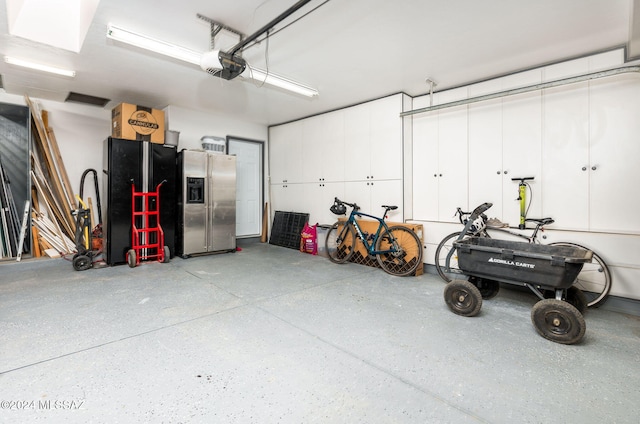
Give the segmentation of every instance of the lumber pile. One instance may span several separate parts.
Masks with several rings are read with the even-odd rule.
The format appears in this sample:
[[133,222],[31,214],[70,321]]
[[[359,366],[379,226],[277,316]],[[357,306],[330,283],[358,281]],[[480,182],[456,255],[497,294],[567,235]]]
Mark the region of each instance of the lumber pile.
[[32,231],[34,244],[33,254],[37,257],[44,253],[50,256],[65,255],[76,251],[74,240],[76,223],[72,213],[77,207],[69,179],[58,146],[53,130],[48,125],[48,116],[46,111],[41,111],[38,105],[25,96],[25,100],[31,111],[32,121],[33,146],[31,154],[31,174],[32,194],[31,205]]

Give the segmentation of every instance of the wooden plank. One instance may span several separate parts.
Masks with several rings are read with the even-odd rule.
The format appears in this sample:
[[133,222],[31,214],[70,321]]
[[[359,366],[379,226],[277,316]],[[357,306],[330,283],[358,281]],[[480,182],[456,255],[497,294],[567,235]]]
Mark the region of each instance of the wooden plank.
[[58,174],[58,170],[55,163],[55,159],[51,151],[51,147],[49,141],[46,130],[43,123],[41,114],[37,112],[39,110],[34,103],[33,104],[27,95],[25,99],[30,109],[32,117],[32,122],[35,129],[36,136],[35,138],[37,147],[39,147],[39,151],[43,154],[45,167],[49,174],[49,178],[52,183],[53,193],[58,200],[66,205],[60,205],[60,211],[64,217],[67,224],[65,227],[70,227],[72,230],[69,235],[73,234],[75,227],[74,221],[71,215],[71,210],[74,209],[73,204],[69,202],[66,195]]
[[[64,240],[62,231],[59,224],[56,219],[52,221],[55,225],[57,234],[60,239]],[[34,179],[34,183],[35,182],[39,192],[44,192],[39,184],[38,179]],[[47,205],[45,201],[45,204],[47,211],[50,215],[54,215],[48,204]],[[64,249],[66,252],[70,252],[71,250],[68,246]]]
[[38,227],[34,225],[33,224],[31,228],[32,234],[32,238],[33,250],[35,258],[40,258],[41,256],[40,246],[39,233]]
[[69,227],[65,217],[61,211],[61,207],[56,199],[47,183],[47,180],[39,177],[32,171],[32,180],[36,185],[38,193],[41,195],[44,201],[45,210],[48,210],[51,215],[52,219],[55,219],[61,225],[62,225],[66,235],[73,234],[73,230]]
[[[74,196],[74,192],[71,186],[69,178],[61,155],[55,135],[52,128],[46,126],[46,130],[49,137],[49,141],[55,158],[57,163],[57,170],[61,177],[67,200],[70,205],[72,210],[77,209],[77,204]],[[46,111],[43,111],[44,114]]]

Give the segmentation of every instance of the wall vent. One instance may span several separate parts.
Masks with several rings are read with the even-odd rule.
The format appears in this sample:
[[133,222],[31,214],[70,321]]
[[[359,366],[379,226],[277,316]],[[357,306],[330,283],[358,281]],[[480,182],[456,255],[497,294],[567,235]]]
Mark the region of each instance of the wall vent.
[[70,92],[66,98],[65,102],[79,103],[84,104],[88,104],[88,105],[104,107],[111,100],[105,98],[97,97],[79,93]]

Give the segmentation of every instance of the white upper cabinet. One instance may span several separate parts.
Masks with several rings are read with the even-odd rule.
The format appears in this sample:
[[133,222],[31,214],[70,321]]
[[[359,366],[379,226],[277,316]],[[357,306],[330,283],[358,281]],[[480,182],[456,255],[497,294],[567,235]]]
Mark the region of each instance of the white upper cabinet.
[[[455,214],[457,206],[466,209],[468,201],[467,183],[468,179],[467,154],[467,106],[462,106],[453,108],[414,115],[413,120],[413,184],[414,190],[413,207],[413,219],[420,220],[447,221],[456,221]],[[414,108],[426,107],[417,102],[418,106],[414,102]]]
[[304,182],[332,182],[344,180],[344,173],[345,157],[343,153],[344,145],[344,111],[337,111],[308,118],[302,121],[302,138],[303,142],[302,159],[302,170]]
[[403,120],[399,117],[402,110],[402,95],[399,94],[349,108],[344,111],[345,123],[344,130],[345,144],[345,152],[347,159],[345,166],[345,180],[350,181],[402,179]]
[[369,148],[362,152],[363,157],[368,155],[370,166],[370,175],[373,180],[389,180],[402,179],[403,141],[403,119],[399,116],[403,109],[403,102],[402,95],[394,95],[370,103],[370,135]]
[[395,205],[399,207],[393,217],[402,221],[403,215],[403,120],[400,116],[406,95],[398,94],[352,107],[312,117],[270,128],[269,148],[270,152],[271,198],[273,211],[283,209],[310,213],[311,222],[330,223],[336,220],[328,211],[335,197],[359,204],[364,212],[379,213],[381,203]]
[[302,182],[303,178],[302,170],[303,168],[303,129],[301,121],[297,121],[289,124],[272,127],[269,132],[269,156],[271,184]]
[[590,140],[589,163],[582,165],[587,167],[589,174],[590,191],[589,195],[590,229],[601,231],[638,232],[638,211],[640,207],[640,197],[635,190],[635,186],[640,180],[640,167],[637,162],[640,156],[640,77],[636,74],[627,74],[590,82],[590,124],[589,128]]
[[371,131],[371,126],[370,103],[364,103],[344,110],[345,115],[344,134],[345,140],[344,153],[347,160],[345,164],[345,181],[351,181],[369,179],[371,169],[369,158],[369,143]]
[[588,82],[546,90],[544,100],[544,128],[542,170],[542,182],[538,187],[542,197],[544,215],[554,218],[556,227],[566,229],[589,229],[589,95]]

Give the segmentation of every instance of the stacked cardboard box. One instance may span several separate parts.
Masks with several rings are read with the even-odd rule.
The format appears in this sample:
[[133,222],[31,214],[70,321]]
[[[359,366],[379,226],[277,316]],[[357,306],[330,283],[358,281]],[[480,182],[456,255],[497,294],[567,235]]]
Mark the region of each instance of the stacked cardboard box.
[[130,140],[147,141],[159,144],[164,144],[165,130],[165,117],[163,111],[142,106],[125,103],[121,103],[112,110],[112,137]]

